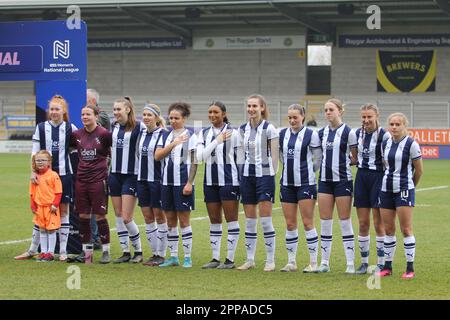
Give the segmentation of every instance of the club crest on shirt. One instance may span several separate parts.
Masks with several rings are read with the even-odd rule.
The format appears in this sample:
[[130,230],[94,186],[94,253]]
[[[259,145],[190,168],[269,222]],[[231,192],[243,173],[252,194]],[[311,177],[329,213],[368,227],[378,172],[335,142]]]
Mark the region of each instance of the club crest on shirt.
[[326,144],[326,149],[329,150],[333,150],[334,143],[332,142],[327,141]]

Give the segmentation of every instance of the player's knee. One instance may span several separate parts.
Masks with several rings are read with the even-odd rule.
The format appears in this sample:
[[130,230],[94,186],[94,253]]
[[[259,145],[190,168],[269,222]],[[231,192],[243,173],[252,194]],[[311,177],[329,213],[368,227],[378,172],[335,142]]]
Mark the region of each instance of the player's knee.
[[210,216],[210,220],[211,224],[221,224],[222,222],[222,221],[221,217],[214,217]]
[[292,231],[296,229],[297,229],[297,224],[293,222],[287,222],[286,225],[287,226],[287,230]]
[[362,234],[368,234],[369,232],[369,228],[371,226],[366,223],[361,223],[361,222],[360,220],[359,229],[359,233]]
[[314,228],[313,222],[311,221],[303,221],[303,224],[304,230],[310,230]]

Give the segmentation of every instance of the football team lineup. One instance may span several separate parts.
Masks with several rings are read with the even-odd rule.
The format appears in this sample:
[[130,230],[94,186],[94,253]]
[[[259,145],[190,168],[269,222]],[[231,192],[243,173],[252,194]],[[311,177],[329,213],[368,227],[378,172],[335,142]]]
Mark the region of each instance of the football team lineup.
[[[0,191],[0,300],[100,300],[158,300],[156,308],[138,307],[151,313],[204,318],[254,315],[275,317],[291,303],[296,312],[318,311],[304,300],[413,300],[450,299],[449,283],[450,217],[450,79],[448,71],[450,46],[450,8],[446,0],[339,1],[335,0],[242,1],[152,0],[82,0],[69,5],[66,0],[4,0],[0,2]],[[340,302],[325,310],[335,313],[338,305],[348,311],[354,308]],[[404,313],[411,307],[397,308]]]
[[[445,263],[439,263],[440,257],[449,247],[441,242],[448,238],[448,234],[440,227],[448,221],[448,185],[442,185],[442,181],[448,181],[448,161],[425,160],[426,173],[417,192],[415,223],[416,237],[422,240],[416,264],[419,273],[415,280],[406,287],[400,283],[400,277],[382,278],[379,290],[370,290],[366,283],[372,275],[345,277],[345,259],[342,254],[343,249],[338,243],[331,255],[332,273],[318,277],[299,272],[288,274],[274,271],[269,278],[261,271],[264,264],[264,246],[257,247],[256,269],[248,273],[205,270],[201,268],[203,263],[211,260],[210,224],[202,194],[202,188],[196,189],[196,210],[192,212],[192,228],[194,232],[193,249],[194,264],[190,271],[183,268],[160,269],[127,264],[112,264],[108,266],[98,264],[86,265],[60,263],[38,264],[34,260],[19,262],[10,259],[31,239],[25,239],[29,233],[31,216],[26,193],[29,176],[29,155],[2,154],[2,191],[1,212],[11,212],[11,215],[2,215],[2,224],[16,227],[4,229],[0,241],[1,262],[4,267],[5,297],[34,297],[37,293],[26,289],[35,284],[37,290],[48,297],[68,299],[96,297],[98,290],[106,297],[115,298],[119,297],[163,299],[169,296],[175,299],[230,299],[249,298],[245,292],[248,282],[255,284],[252,296],[256,299],[266,299],[270,296],[282,299],[320,299],[326,297],[332,299],[406,299],[424,297],[431,299],[449,298],[445,282],[439,281],[440,275],[446,274]],[[286,245],[282,238],[286,225],[278,198],[273,207],[274,227],[281,239],[276,243],[276,263],[282,263],[287,257]],[[66,287],[68,266],[81,266],[81,289],[61,291],[60,286]],[[305,239],[299,238],[297,262],[305,265],[310,261]],[[241,235],[236,253],[236,261],[245,261],[246,254]],[[143,233],[145,222],[137,208],[135,220]],[[211,285],[223,288],[216,292],[207,291],[207,296],[202,288]],[[203,182],[203,164],[195,180],[198,186]],[[150,280],[154,286],[165,288],[161,291],[149,290],[146,285]],[[111,227],[111,242],[118,241],[117,235],[113,235],[116,229],[112,220]],[[120,255],[121,251],[118,246],[112,245],[111,254]],[[240,207],[239,224],[245,225],[244,213]],[[356,213],[353,208],[352,217],[354,228],[358,228]],[[127,281],[122,277],[132,270],[135,276]],[[137,290],[125,291],[118,289],[126,284]],[[394,261],[394,268],[401,270],[404,262]],[[50,273],[57,277],[52,283],[45,280]],[[143,246],[144,256],[150,255],[151,251],[148,246]],[[376,265],[376,257],[370,257],[369,265]],[[101,252],[95,251],[95,262],[101,258]],[[258,242],[264,241],[262,234],[258,231]],[[293,281],[298,281],[299,286],[288,285]],[[335,224],[334,231],[339,236],[339,230]],[[11,243],[15,238],[22,242]],[[318,216],[318,204],[314,213]],[[224,241],[221,249],[226,249]],[[370,248],[375,251],[375,243]],[[373,228],[370,235],[375,236]]]
[[[184,102],[172,103],[168,109],[168,131],[159,106],[151,104],[144,105],[142,122],[136,121],[135,108],[130,97],[117,99],[114,103],[114,122],[101,125],[99,116],[98,93],[92,89],[87,89],[87,105],[80,111],[84,128],[78,129],[68,121],[68,105],[63,96],[56,95],[48,102],[48,120],[37,125],[33,136],[32,171],[30,184],[31,204],[35,224],[30,248],[14,259],[24,260],[36,257],[38,262],[54,261],[57,233],[59,240],[59,261],[93,263],[94,242],[98,241],[102,251],[101,264],[110,264],[110,228],[106,217],[109,195],[115,212],[116,230],[123,253],[114,263],[132,262],[162,268],[180,265],[178,250],[180,228],[184,258],[182,267],[191,269],[193,234],[189,215],[195,208],[195,181],[198,163],[205,162],[203,191],[210,224],[211,261],[203,265],[203,269],[235,269],[234,258],[240,233],[239,202],[243,204],[245,219],[245,245],[248,261],[236,268],[241,271],[255,268],[258,215],[263,229],[266,262],[264,272],[276,271],[275,260],[276,234],[272,218],[276,187],[275,176],[281,162],[280,201],[286,224],[285,238],[288,262],[280,271],[297,272],[298,228],[298,210],[302,219],[310,261],[303,273],[330,273],[329,263],[333,237],[333,212],[336,205],[347,264],[345,274],[367,274],[369,267],[370,237],[370,217],[372,213],[376,233],[377,277],[392,276],[392,263],[396,248],[395,223],[398,214],[405,249],[406,269],[401,278],[414,279],[415,239],[412,228],[412,214],[415,203],[416,186],[424,172],[420,146],[407,133],[408,120],[403,113],[393,113],[388,118],[386,131],[380,124],[378,107],[370,102],[360,107],[361,128],[353,130],[343,122],[344,104],[337,98],[329,99],[323,106],[328,125],[316,131],[304,126],[307,111],[301,104],[291,104],[286,112],[290,127],[278,130],[269,122],[269,107],[263,95],[255,94],[246,97],[248,122],[235,129],[229,126],[226,105],[214,100],[207,109],[210,126],[196,133],[184,126],[191,113],[191,106]],[[69,209],[74,197],[74,209],[79,219],[79,235],[83,251],[77,256],[68,256],[67,245],[71,227]],[[145,233],[153,255],[144,263],[139,227],[133,219],[136,202],[141,209],[145,222]],[[351,217],[351,206],[356,207],[359,224],[358,241],[362,264],[355,268],[355,239]],[[227,224],[227,258],[220,262],[222,231],[222,211]],[[320,240],[314,224],[316,201],[318,205],[320,220]],[[352,166],[357,166],[354,194]],[[318,264],[319,249],[322,258]]]

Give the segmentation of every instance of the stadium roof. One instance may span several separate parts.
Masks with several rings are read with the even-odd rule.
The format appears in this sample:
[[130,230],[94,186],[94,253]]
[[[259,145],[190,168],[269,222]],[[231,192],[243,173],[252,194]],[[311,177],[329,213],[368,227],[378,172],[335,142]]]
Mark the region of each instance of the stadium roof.
[[450,7],[449,0],[424,0],[420,1],[406,0],[349,1],[343,0],[324,0],[320,1],[298,0],[239,0],[131,0],[127,1],[95,0],[44,0],[40,1],[30,0],[0,0],[0,21],[21,21],[63,19],[67,17],[66,8],[70,5],[80,5],[82,19],[87,23],[90,31],[141,30],[162,30],[184,38],[189,42],[194,31],[220,29],[234,27],[244,29],[266,28],[277,29],[307,28],[312,33],[328,35],[332,40],[337,27],[364,26],[369,15],[365,12],[368,6],[374,4],[380,6],[382,26],[403,26],[442,25],[450,27]]

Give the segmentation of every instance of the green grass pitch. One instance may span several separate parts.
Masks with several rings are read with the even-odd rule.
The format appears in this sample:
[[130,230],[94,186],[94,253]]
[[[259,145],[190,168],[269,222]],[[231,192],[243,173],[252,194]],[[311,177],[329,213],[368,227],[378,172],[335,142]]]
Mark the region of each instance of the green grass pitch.
[[[411,281],[402,280],[401,275],[405,267],[403,237],[397,232],[398,242],[393,276],[382,279],[378,284],[368,275],[361,276],[344,274],[345,258],[338,221],[334,223],[334,241],[331,260],[331,273],[323,274],[283,273],[279,272],[263,273],[265,254],[260,223],[258,226],[258,240],[256,258],[256,269],[245,272],[234,270],[202,270],[200,266],[210,260],[209,227],[202,191],[203,167],[199,171],[196,181],[196,210],[192,212],[193,244],[193,268],[188,270],[178,267],[163,269],[128,264],[90,265],[80,265],[80,289],[68,289],[67,282],[72,273],[67,273],[70,264],[58,262],[40,263],[33,261],[14,261],[13,257],[27,249],[30,242],[11,243],[11,241],[31,238],[32,218],[28,199],[29,155],[21,154],[0,154],[0,299],[200,299],[300,299],[450,299],[450,161],[425,160],[425,172],[418,188],[413,224],[417,244],[415,264],[416,278]],[[285,246],[285,224],[278,199],[274,206],[273,217],[276,233],[276,263],[278,271],[286,263],[287,257]],[[299,247],[297,261],[299,268],[303,268],[309,260],[302,227],[299,227]],[[245,261],[244,239],[245,219],[242,213],[240,217],[241,234],[235,260],[238,265]],[[113,258],[121,254],[116,232],[111,233],[111,249]],[[375,245],[373,228],[371,228],[371,264],[375,263]],[[144,235],[142,240],[145,258],[151,253]],[[138,225],[144,224],[140,210],[136,207],[135,215]],[[111,229],[115,226],[114,215],[110,206],[108,217]],[[352,218],[356,236],[358,231],[356,212],[352,211]],[[226,253],[226,241],[222,240],[222,260]],[[316,207],[316,227],[320,233],[318,212]],[[99,259],[100,252],[95,252],[95,260]],[[377,288],[368,289],[368,282]],[[141,235],[145,234],[144,228],[140,226]],[[355,263],[359,264],[359,252]],[[437,189],[424,189],[445,186]],[[180,240],[180,257],[182,252]]]

